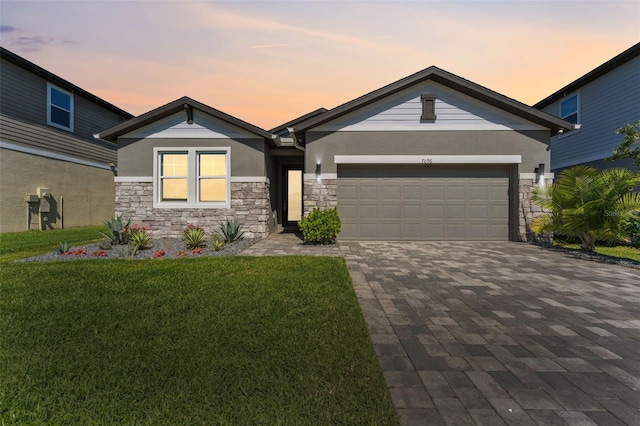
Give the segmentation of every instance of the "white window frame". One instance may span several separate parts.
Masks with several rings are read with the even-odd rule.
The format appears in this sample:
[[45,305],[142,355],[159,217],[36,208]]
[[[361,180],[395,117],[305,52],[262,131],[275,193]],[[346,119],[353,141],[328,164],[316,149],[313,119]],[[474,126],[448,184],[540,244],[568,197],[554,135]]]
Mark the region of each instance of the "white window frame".
[[567,116],[562,116],[562,104],[575,96],[576,98],[576,125],[578,125],[582,122],[580,121],[581,117],[581,101],[579,92],[576,92],[562,98],[558,104],[558,117],[564,120]]
[[[231,194],[230,147],[154,147],[153,174],[153,204],[154,208],[230,208],[231,202]],[[224,153],[226,162],[226,192],[227,196],[225,202],[198,202],[199,195],[198,192],[200,176],[198,174],[198,153]],[[160,171],[161,171],[160,159],[162,153],[181,153],[187,153],[187,164],[188,168],[187,183],[187,202],[167,201],[162,200]]]
[[[72,132],[74,132],[74,98],[73,93],[63,89],[57,86],[47,82],[47,124],[53,127]],[[70,113],[70,125],[69,127],[56,123],[51,120],[51,108],[52,106],[56,108],[64,110],[64,109],[56,105],[52,105],[51,100],[51,90],[52,88],[60,92],[69,96],[70,100],[70,110],[66,111]]]

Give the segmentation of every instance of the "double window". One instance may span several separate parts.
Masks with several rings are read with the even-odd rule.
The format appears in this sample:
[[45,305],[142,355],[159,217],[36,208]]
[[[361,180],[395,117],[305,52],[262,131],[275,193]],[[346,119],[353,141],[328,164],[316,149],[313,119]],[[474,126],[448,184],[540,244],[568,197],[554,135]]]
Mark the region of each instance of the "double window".
[[155,148],[154,177],[154,204],[160,207],[215,207],[228,208],[230,204],[229,165],[229,148],[202,149],[198,148],[191,148],[185,149]]
[[564,99],[560,102],[560,118],[571,123],[575,124],[579,124],[579,97],[577,93],[571,96]]
[[74,128],[74,109],[73,94],[49,83],[47,85],[47,124],[68,131],[73,132]]

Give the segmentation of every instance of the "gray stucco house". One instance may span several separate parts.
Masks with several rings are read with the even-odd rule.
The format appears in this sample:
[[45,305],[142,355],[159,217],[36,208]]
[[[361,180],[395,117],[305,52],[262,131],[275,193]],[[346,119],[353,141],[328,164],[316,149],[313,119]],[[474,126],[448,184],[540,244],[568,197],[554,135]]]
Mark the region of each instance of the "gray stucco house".
[[577,128],[572,132],[551,137],[551,170],[555,172],[580,164],[590,165],[600,169],[618,167],[634,168],[632,160],[606,161],[622,141],[622,136],[615,133],[616,129],[640,120],[640,42],[537,103],[534,107],[574,123]]
[[115,144],[94,139],[93,134],[133,118],[130,114],[77,86],[0,46],[0,232],[11,232],[38,229],[99,225],[114,214],[114,197],[113,176],[117,161]]
[[101,139],[117,142],[119,172],[116,181],[116,211],[163,233],[177,236],[189,222],[212,228],[225,218],[237,218],[246,228],[250,237],[264,237],[277,227],[294,225],[301,216],[315,208],[337,207],[344,224],[340,239],[417,240],[527,240],[527,224],[536,212],[529,200],[530,187],[554,176],[545,172],[550,166],[549,142],[552,135],[573,130],[572,124],[433,66],[328,111],[320,109],[267,131],[186,97],[182,98],[98,134]]

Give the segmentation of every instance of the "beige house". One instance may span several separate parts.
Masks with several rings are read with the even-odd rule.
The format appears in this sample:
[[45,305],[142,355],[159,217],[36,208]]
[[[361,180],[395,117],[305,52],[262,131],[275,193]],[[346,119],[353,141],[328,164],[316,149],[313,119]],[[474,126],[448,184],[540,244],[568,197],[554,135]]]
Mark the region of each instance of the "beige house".
[[4,232],[98,225],[113,215],[115,204],[113,178],[117,167],[116,148],[114,144],[94,139],[93,134],[129,119],[132,115],[5,49],[0,49],[0,232]]

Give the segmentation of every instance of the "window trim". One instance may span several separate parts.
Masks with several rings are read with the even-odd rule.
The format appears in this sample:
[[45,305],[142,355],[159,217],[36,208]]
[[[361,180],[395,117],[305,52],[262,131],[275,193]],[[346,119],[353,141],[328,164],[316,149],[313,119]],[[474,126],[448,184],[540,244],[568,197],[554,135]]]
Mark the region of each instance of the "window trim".
[[[437,94],[421,94],[421,100],[422,114],[420,120],[423,121],[432,121],[436,120],[437,115],[436,114],[436,104]],[[429,103],[432,107],[427,109],[426,107]]]
[[[181,209],[192,208],[230,208],[231,202],[231,176],[230,147],[153,147],[153,153],[154,157],[153,164],[153,208],[160,208]],[[226,201],[222,202],[198,202],[199,194],[198,195],[200,177],[198,174],[198,153],[221,153],[225,154],[226,165]],[[187,153],[187,202],[165,201],[161,199],[160,159],[162,153]]]
[[562,104],[575,96],[576,98],[576,125],[579,125],[581,122],[581,101],[579,92],[575,92],[562,98],[561,98],[558,104],[558,117],[564,120],[568,116],[562,116]]
[[[47,124],[53,127],[67,131],[74,132],[74,98],[73,93],[63,89],[51,83],[47,82]],[[51,90],[52,88],[60,92],[69,96],[70,100],[70,108],[68,111],[58,106],[51,103]],[[57,123],[52,121],[51,116],[51,110],[52,106],[59,109],[69,112],[70,116],[70,126],[68,127]]]

